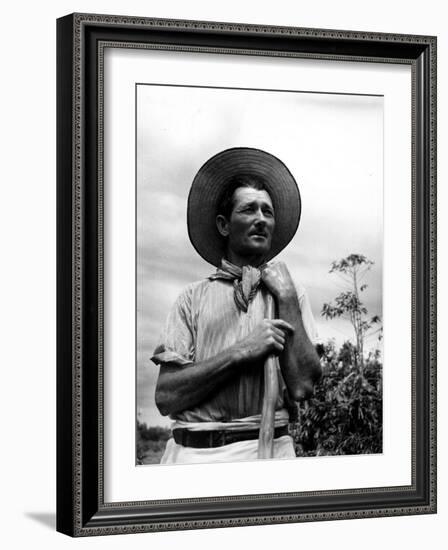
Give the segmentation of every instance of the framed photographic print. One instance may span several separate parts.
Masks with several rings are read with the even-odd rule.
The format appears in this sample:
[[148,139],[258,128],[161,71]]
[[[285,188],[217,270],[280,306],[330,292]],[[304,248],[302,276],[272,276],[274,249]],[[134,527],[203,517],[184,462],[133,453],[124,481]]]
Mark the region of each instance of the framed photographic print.
[[58,19],[58,479],[57,530],[75,536],[430,513],[436,512],[436,219],[436,37],[431,37],[83,14]]

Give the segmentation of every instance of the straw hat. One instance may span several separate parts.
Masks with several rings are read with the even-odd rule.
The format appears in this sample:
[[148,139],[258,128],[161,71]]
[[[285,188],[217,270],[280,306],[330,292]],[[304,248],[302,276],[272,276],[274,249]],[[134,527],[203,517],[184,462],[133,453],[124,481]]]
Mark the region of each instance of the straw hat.
[[200,168],[193,181],[188,198],[187,219],[189,237],[196,251],[208,262],[216,266],[220,265],[221,260],[225,253],[225,241],[218,231],[216,225],[217,207],[229,181],[236,176],[256,175],[263,180],[274,206],[276,224],[270,253],[266,261],[276,256],[292,239],[298,227],[301,211],[301,200],[296,181],[286,166],[276,157],[264,151],[252,148],[239,147],[225,150],[212,157]]

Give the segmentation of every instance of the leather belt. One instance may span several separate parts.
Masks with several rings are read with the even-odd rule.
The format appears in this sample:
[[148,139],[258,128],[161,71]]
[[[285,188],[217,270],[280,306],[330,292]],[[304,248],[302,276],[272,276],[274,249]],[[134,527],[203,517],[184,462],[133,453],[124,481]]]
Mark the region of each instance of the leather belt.
[[[176,443],[186,447],[199,448],[209,448],[220,447],[229,444],[241,441],[259,439],[259,429],[245,430],[221,430],[199,431],[192,431],[185,428],[177,428],[173,430],[173,436]],[[274,431],[274,439],[288,434],[288,425],[277,427]]]

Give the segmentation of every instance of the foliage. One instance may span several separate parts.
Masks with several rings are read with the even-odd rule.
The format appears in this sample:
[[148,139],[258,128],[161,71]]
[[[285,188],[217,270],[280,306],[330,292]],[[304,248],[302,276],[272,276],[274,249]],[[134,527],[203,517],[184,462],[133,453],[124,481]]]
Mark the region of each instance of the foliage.
[[366,283],[361,284],[361,281],[374,263],[361,254],[353,254],[332,263],[330,273],[337,273],[343,280],[348,285],[348,289],[335,296],[334,303],[324,303],[321,314],[328,319],[333,319],[338,317],[342,317],[349,320],[354,330],[356,344],[353,350],[353,356],[354,366],[359,369],[363,369],[364,357],[364,345],[367,334],[372,330],[375,325],[380,326],[376,331],[381,339],[381,320],[379,316],[375,315],[369,318],[367,309],[361,300],[360,296],[368,287]]
[[159,463],[165,449],[167,441],[171,434],[171,429],[158,426],[147,427],[146,423],[142,423],[137,420],[136,432],[137,446],[137,463],[142,464]]
[[344,318],[348,319],[354,329],[355,343],[346,340],[338,351],[333,340],[319,348],[323,372],[322,379],[315,389],[314,397],[298,405],[297,422],[293,430],[297,456],[306,456],[375,453],[382,452],[382,369],[379,350],[375,350],[365,357],[365,340],[368,335],[377,334],[381,340],[381,318],[377,315],[369,317],[368,311],[361,299],[362,294],[367,288],[367,284],[361,282],[374,263],[361,254],[353,254],[332,263],[330,273],[337,273],[347,287],[336,296],[332,303],[324,303],[321,314],[327,319]]
[[169,428],[166,428],[158,426],[151,427],[147,427],[146,423],[141,423],[137,420],[137,430],[140,436],[143,440],[147,440],[156,441],[162,440],[167,441],[170,436],[170,432]]
[[353,368],[352,359],[354,345],[347,341],[337,353],[334,342],[330,341],[324,348],[324,355],[321,360],[323,365],[323,376],[312,398],[300,404],[298,408],[298,421],[293,430],[297,456],[339,455],[382,452],[382,366],[379,360],[379,354],[375,352],[368,357],[362,373]]

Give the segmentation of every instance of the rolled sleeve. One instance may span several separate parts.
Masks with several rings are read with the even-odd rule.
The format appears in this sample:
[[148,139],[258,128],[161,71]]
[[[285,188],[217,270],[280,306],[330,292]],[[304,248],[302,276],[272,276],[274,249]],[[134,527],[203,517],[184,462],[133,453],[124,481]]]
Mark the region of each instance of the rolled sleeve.
[[195,343],[194,332],[191,320],[191,294],[188,288],[178,297],[175,303],[169,314],[163,331],[158,343],[150,360],[157,365],[168,363],[177,365],[181,367],[193,363],[195,358]]

